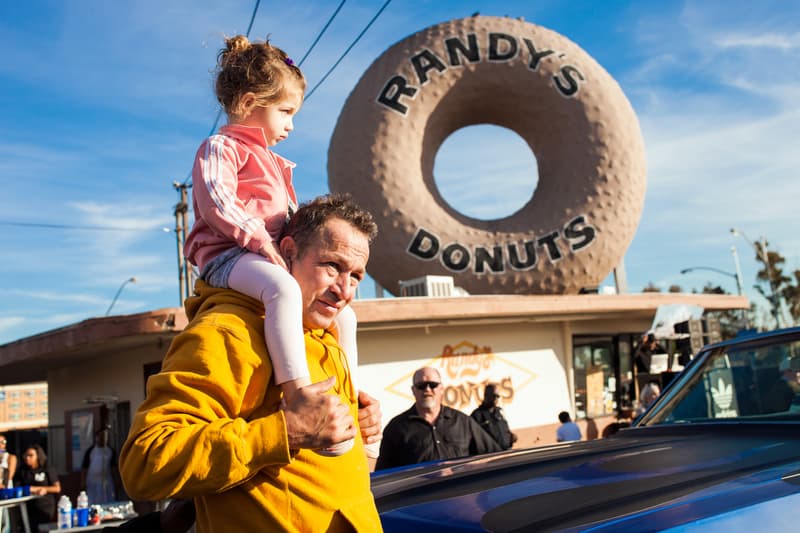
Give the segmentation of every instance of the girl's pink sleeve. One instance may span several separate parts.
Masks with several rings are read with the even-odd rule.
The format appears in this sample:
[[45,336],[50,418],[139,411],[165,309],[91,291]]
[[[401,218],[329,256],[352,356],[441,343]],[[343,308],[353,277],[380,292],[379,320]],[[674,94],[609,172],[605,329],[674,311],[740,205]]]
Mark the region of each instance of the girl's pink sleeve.
[[222,136],[214,136],[205,141],[198,151],[192,171],[194,201],[197,209],[195,216],[202,219],[213,229],[219,233],[228,237],[241,247],[256,253],[272,240],[264,225],[264,220],[247,212],[244,202],[237,196],[239,157],[235,149]]

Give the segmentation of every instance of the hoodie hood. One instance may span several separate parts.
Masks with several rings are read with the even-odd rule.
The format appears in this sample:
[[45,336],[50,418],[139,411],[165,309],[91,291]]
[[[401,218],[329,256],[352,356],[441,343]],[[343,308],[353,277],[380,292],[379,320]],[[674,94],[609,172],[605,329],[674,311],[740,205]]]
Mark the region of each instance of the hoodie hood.
[[194,320],[198,315],[206,313],[212,310],[221,311],[220,306],[231,306],[243,307],[263,317],[264,313],[264,309],[263,304],[259,301],[234,290],[230,289],[215,288],[198,279],[195,286],[195,291],[194,295],[186,299],[184,305],[186,314],[189,321]]

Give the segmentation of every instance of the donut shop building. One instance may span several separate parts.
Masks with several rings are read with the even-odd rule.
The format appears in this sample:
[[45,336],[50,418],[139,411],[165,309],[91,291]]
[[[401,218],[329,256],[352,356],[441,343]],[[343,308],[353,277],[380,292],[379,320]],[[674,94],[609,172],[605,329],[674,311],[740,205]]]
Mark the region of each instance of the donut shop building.
[[[513,430],[521,436],[517,447],[553,443],[558,414],[562,409],[576,414],[585,436],[624,415],[632,399],[625,396],[631,370],[632,348],[639,335],[650,327],[659,305],[683,304],[698,305],[709,311],[748,308],[745,297],[721,295],[643,293],[626,295],[601,294],[544,296],[498,295],[447,297],[407,297],[359,300],[352,304],[359,317],[359,387],[381,400],[384,423],[413,404],[411,385],[413,372],[422,365],[438,368],[445,386],[445,403],[468,414],[479,404],[485,383],[497,383],[505,413]],[[49,426],[56,429],[49,442],[54,461],[67,471],[79,470],[79,449],[65,454],[80,440],[72,433],[82,427],[75,421],[89,414],[95,427],[110,425],[115,431],[111,443],[120,445],[127,432],[132,411],[144,400],[146,377],[157,371],[173,337],[187,325],[182,308],[168,308],[143,313],[91,319],[0,346],[0,385],[46,380],[49,387]]]

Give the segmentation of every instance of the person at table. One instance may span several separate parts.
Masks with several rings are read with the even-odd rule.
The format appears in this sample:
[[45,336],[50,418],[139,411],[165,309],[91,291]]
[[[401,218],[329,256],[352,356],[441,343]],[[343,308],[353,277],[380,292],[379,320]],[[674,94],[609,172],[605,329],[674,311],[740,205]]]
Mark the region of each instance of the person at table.
[[48,464],[46,455],[42,447],[38,445],[32,445],[27,448],[23,454],[22,466],[17,473],[16,483],[21,486],[30,485],[30,495],[43,496],[26,502],[27,510],[31,531],[38,531],[39,524],[45,524],[53,520],[56,507],[56,495],[61,494],[61,487],[56,469]]
[[[6,448],[7,440],[5,435],[0,434],[0,489],[11,488],[17,467],[17,456],[9,452]],[[10,533],[10,521],[8,509],[0,509],[0,533]]]
[[9,480],[13,482],[17,466],[17,456],[9,452],[6,447],[7,445],[6,435],[0,434],[0,489],[5,488],[10,488]]

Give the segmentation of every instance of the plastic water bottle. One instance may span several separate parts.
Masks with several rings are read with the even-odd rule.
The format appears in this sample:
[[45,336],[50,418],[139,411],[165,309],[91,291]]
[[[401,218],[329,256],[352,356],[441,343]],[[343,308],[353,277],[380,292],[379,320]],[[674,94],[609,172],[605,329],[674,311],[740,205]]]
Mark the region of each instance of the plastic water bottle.
[[89,515],[89,505],[88,496],[85,491],[81,491],[78,496],[76,501],[77,509],[76,513],[77,517],[77,526],[83,527],[88,525]]
[[66,529],[72,527],[72,506],[71,501],[67,495],[61,495],[58,505],[58,529]]

